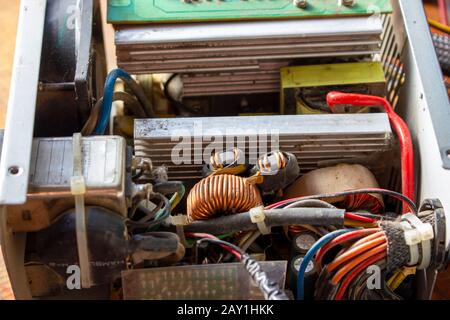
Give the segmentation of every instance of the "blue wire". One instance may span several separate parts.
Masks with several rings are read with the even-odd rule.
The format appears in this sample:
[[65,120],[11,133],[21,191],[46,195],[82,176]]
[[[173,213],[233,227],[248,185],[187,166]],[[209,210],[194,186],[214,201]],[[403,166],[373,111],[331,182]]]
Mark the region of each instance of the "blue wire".
[[319,250],[323,246],[336,237],[342,234],[353,231],[357,229],[340,229],[327,234],[318,240],[309,250],[304,257],[300,266],[297,276],[297,300],[304,300],[304,275],[306,271],[307,267],[309,263],[313,257]]
[[122,78],[130,81],[131,77],[128,73],[121,69],[116,69],[111,71],[108,75],[106,79],[104,90],[103,102],[100,114],[94,133],[96,135],[103,135],[109,123],[112,106],[114,91],[115,84],[118,78]]

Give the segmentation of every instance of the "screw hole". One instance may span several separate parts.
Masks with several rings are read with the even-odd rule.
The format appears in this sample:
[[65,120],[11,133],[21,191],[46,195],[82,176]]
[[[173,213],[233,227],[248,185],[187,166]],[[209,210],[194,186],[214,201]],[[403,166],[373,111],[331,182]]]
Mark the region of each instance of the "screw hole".
[[13,176],[17,176],[21,174],[22,172],[21,168],[17,166],[11,166],[8,170],[9,174]]

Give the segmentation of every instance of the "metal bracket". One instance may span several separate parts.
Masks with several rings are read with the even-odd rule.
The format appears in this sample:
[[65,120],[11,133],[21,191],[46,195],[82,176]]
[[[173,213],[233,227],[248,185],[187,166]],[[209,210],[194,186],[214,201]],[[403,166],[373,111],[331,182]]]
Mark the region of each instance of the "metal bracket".
[[0,164],[0,204],[15,205],[26,203],[28,183],[35,115],[38,84],[46,9],[47,0],[22,0],[19,19],[14,64],[7,115],[4,141]]
[[450,117],[450,104],[447,91],[443,83],[443,76],[441,72],[435,72],[441,70],[434,49],[433,43],[424,11],[422,1],[398,0],[403,13],[405,26],[414,59],[423,89],[421,93],[420,99],[426,99],[432,121],[442,160],[442,167],[450,171],[450,127],[448,124]]

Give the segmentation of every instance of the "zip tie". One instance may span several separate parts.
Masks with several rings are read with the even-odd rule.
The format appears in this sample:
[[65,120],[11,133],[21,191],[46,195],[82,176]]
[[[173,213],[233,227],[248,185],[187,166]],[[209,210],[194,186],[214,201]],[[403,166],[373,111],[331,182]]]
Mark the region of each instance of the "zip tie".
[[406,244],[409,246],[410,252],[410,260],[407,264],[410,266],[414,266],[418,264],[419,262],[420,256],[419,252],[418,245],[420,242],[420,237],[416,231],[411,225],[408,221],[401,221],[400,224],[402,228],[404,231],[404,236]]
[[259,207],[253,208],[249,211],[251,220],[252,223],[256,224],[259,230],[263,235],[267,235],[271,233],[271,228],[267,226],[265,222],[265,217],[264,208],[265,207],[261,206]]
[[186,238],[185,239],[184,226],[189,225],[189,221],[187,215],[177,215],[175,216],[171,216],[168,218],[170,223],[176,227],[176,232],[180,239],[180,241],[184,246],[186,248],[192,248],[193,246],[188,244]]
[[89,251],[87,235],[85,204],[86,183],[82,171],[82,143],[81,139],[82,137],[80,133],[75,133],[73,136],[73,175],[71,178],[71,193],[75,199],[76,225],[76,230],[77,248],[81,278],[81,284],[83,288],[91,288],[91,274],[89,258]]
[[431,260],[431,240],[434,239],[434,232],[433,228],[430,223],[423,223],[416,215],[412,214],[405,214],[402,218],[410,223],[412,227],[414,227],[417,231],[420,238],[422,249],[422,257],[421,262],[417,268],[418,270],[422,270],[427,268],[430,264]]

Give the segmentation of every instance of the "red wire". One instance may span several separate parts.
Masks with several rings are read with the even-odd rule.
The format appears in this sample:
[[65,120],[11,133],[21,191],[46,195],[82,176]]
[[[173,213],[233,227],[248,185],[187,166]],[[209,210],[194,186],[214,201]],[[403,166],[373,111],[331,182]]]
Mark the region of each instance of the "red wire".
[[[186,236],[194,238],[208,238],[212,239],[219,240],[218,238],[210,234],[202,233],[186,233]],[[239,259],[241,259],[241,254],[237,251],[229,247],[224,245],[220,245],[222,248],[236,256]]]
[[352,270],[347,276],[342,283],[335,297],[335,300],[342,300],[343,297],[349,285],[354,278],[369,266],[374,264],[385,257],[387,252],[383,252],[376,255],[362,263],[357,267]]
[[440,21],[441,23],[446,25],[447,26],[449,25],[446,1],[444,0],[438,0],[439,16]]
[[[293,198],[280,201],[276,203],[270,205],[265,208],[269,210],[282,205],[293,202],[311,198],[311,196],[303,196],[301,197]],[[373,193],[375,193],[384,191],[388,191],[388,190],[377,188],[367,188],[366,190],[368,194]],[[404,201],[402,198],[391,194],[390,196],[400,201],[403,201],[409,208],[409,210],[414,211],[414,207],[411,207],[408,202]],[[350,194],[352,190],[347,190],[343,192],[350,192]],[[339,192],[335,193],[339,195]],[[330,194],[333,195],[334,193]],[[355,190],[358,191],[358,189]]]
[[328,243],[319,250],[316,255],[316,261],[319,266],[321,266],[321,261],[324,256],[329,250],[338,245],[348,241],[357,239],[364,236],[375,233],[376,232],[380,230],[378,229],[362,229],[346,233],[335,238]]
[[378,221],[372,218],[362,216],[352,213],[345,213],[345,218],[348,219],[354,220],[362,222],[372,223],[376,223],[374,222]]
[[[396,133],[400,142],[401,152],[402,182],[402,193],[407,197],[414,201],[415,197],[414,163],[413,146],[411,135],[408,126],[400,116],[396,114],[389,102],[385,99],[380,97],[358,94],[352,94],[337,92],[330,92],[327,96],[327,102],[332,112],[334,112],[335,107],[339,105],[345,105],[362,107],[375,106],[382,106],[388,115],[391,125]],[[403,213],[409,212],[407,206],[403,205]]]

